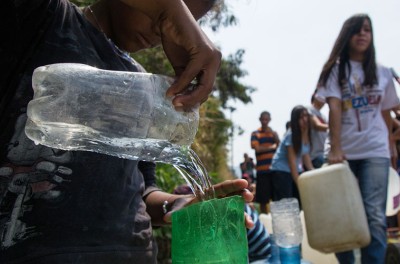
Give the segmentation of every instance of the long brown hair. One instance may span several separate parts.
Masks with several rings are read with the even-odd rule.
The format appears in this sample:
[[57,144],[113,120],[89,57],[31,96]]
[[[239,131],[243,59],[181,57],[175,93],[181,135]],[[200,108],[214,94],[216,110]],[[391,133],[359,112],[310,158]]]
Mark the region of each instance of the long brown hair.
[[349,74],[351,70],[349,59],[349,45],[351,37],[360,32],[365,20],[369,22],[371,29],[371,41],[370,45],[366,51],[362,64],[365,75],[365,79],[363,85],[369,86],[371,87],[377,83],[376,68],[375,49],[373,39],[372,22],[370,18],[367,14],[356,14],[349,18],[345,21],[339,34],[329,57],[327,61],[324,65],[318,81],[318,86],[323,86],[325,85],[334,66],[337,62],[339,64],[338,83],[341,88],[346,81],[347,83],[346,68],[347,66]]
[[[299,122],[302,113],[304,112],[308,112],[306,107],[299,105],[293,108],[291,112],[291,118],[290,122],[292,134],[292,142],[293,148],[297,156],[301,151],[302,143],[301,128]],[[308,119],[308,135],[309,139],[311,139],[311,126],[310,119]],[[310,140],[310,145],[311,145],[311,141]]]

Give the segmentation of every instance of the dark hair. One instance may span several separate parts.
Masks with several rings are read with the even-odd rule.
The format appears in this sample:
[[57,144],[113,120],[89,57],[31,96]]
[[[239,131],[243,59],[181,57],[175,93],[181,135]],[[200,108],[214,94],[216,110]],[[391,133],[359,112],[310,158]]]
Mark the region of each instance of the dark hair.
[[336,63],[339,63],[338,83],[341,88],[345,82],[347,84],[346,67],[347,67],[350,73],[351,69],[349,59],[349,45],[351,37],[360,32],[365,20],[369,22],[371,29],[371,42],[366,52],[362,63],[365,76],[364,85],[371,87],[377,83],[376,68],[375,49],[373,41],[372,21],[367,14],[356,14],[349,18],[345,21],[339,34],[329,57],[327,61],[324,65],[318,81],[318,86],[324,86],[326,83],[332,70]]
[[290,127],[291,126],[290,121],[287,121],[285,125],[286,130],[288,130]]
[[317,92],[317,88],[312,94],[311,99],[311,105],[315,100],[315,96]]
[[269,115],[267,116],[271,117],[270,113],[267,111],[263,111],[262,113],[261,111],[260,118],[264,115]]
[[[299,121],[301,117],[301,115],[304,111],[308,113],[308,109],[301,105],[300,105],[293,107],[291,114],[291,118],[290,122],[292,134],[292,142],[294,150],[297,156],[301,151],[302,141],[301,133],[301,129],[299,123]],[[308,125],[308,136],[311,140],[311,126],[309,118]]]

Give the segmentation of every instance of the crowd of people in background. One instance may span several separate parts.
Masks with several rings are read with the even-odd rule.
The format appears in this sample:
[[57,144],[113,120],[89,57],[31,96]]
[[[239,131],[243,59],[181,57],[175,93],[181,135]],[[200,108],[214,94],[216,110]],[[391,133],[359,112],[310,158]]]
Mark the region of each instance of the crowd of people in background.
[[[399,99],[395,89],[394,80],[399,80],[394,71],[376,62],[371,18],[367,15],[358,13],[345,21],[328,59],[323,67],[314,91],[311,95],[311,105],[307,107],[300,105],[293,107],[289,121],[286,125],[286,131],[281,141],[276,133],[268,126],[272,115],[265,111],[260,114],[261,127],[251,134],[251,148],[254,149],[257,162],[256,167],[256,177],[249,182],[255,186],[255,202],[259,204],[260,213],[268,213],[268,202],[293,197],[300,200],[296,182],[304,171],[319,168],[324,164],[333,164],[347,161],[351,170],[358,181],[371,235],[371,244],[361,249],[361,263],[384,263],[387,241],[386,232],[387,226],[386,207],[389,167],[398,168],[399,161],[400,123]],[[355,263],[355,257],[352,251],[335,253],[340,264]],[[329,119],[320,111],[326,103],[329,108]]]

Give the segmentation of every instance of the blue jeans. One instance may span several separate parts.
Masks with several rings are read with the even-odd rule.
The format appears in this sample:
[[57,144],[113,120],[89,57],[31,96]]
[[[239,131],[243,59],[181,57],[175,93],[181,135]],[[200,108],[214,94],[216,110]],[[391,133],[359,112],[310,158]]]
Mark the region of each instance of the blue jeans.
[[[371,159],[355,160],[348,160],[351,169],[358,181],[360,188],[364,206],[366,211],[367,219],[371,236],[371,243],[367,246],[361,249],[361,260],[363,264],[383,264],[384,262],[387,244],[386,229],[386,203],[388,179],[390,160],[387,158],[369,158]],[[355,262],[353,251],[346,251],[348,252],[337,253],[336,256],[340,263],[341,264],[352,264]]]

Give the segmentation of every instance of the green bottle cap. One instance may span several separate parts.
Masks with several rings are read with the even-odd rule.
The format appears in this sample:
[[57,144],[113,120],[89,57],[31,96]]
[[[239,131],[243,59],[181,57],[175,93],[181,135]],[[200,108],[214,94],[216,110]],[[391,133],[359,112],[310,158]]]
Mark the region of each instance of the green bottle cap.
[[224,198],[208,200],[194,204],[173,213],[172,216],[172,260],[173,264],[207,263],[224,264],[248,264],[248,251],[247,234],[244,221],[244,199],[240,196],[232,196]]

